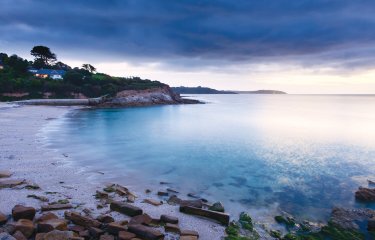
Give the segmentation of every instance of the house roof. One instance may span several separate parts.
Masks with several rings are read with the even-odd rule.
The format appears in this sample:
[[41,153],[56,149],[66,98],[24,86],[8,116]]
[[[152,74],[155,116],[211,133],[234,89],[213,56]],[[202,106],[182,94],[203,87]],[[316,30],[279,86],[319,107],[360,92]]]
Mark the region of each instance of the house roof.
[[54,75],[64,75],[66,71],[65,70],[61,70],[47,69],[40,69],[35,73],[38,74]]

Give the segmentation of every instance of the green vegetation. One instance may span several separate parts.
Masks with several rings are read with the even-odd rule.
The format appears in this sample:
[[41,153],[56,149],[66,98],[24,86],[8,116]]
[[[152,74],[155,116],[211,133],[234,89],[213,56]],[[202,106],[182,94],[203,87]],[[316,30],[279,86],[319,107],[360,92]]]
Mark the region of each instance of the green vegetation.
[[[31,51],[31,55],[35,57],[34,61],[28,61],[16,55],[9,56],[4,53],[0,53],[0,62],[3,66],[3,69],[0,69],[0,101],[27,99],[36,98],[43,98],[49,95],[49,98],[72,98],[76,94],[80,93],[88,97],[97,97],[108,94],[113,95],[120,91],[127,90],[140,90],[166,86],[158,81],[144,80],[138,77],[131,77],[127,78],[119,77],[113,77],[103,73],[96,73],[96,68],[89,64],[85,64],[80,68],[72,68],[66,64],[57,61],[56,55],[48,47],[40,46],[36,46]],[[42,68],[47,69],[62,70],[66,71],[62,80],[56,80],[48,78],[41,78],[34,76],[35,75],[27,70],[33,68],[38,69]]]
[[252,219],[248,213],[242,212],[240,216],[238,221],[232,221],[226,229],[227,236],[224,240],[255,240],[259,239],[259,234],[254,230]]

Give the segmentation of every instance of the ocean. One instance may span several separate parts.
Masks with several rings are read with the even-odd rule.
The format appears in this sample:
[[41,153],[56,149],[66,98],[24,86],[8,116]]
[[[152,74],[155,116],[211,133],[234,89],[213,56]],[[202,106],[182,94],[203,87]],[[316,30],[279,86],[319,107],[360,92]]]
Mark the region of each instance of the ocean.
[[[147,188],[156,191],[169,187],[179,191],[182,198],[186,198],[189,192],[213,202],[221,201],[228,212],[234,216],[243,211],[247,211],[256,219],[262,221],[272,221],[273,216],[282,211],[288,212],[298,218],[326,222],[333,206],[352,207],[375,207],[371,205],[355,202],[354,193],[359,186],[368,186],[367,179],[375,180],[375,95],[239,95],[192,95],[188,97],[205,101],[207,104],[177,105],[108,109],[75,110],[59,121],[47,132],[48,146],[68,155],[67,161],[87,171],[105,173],[100,178],[110,182],[119,182],[137,191],[143,191]],[[94,173],[91,181],[96,181]],[[161,185],[162,181],[170,184]]]

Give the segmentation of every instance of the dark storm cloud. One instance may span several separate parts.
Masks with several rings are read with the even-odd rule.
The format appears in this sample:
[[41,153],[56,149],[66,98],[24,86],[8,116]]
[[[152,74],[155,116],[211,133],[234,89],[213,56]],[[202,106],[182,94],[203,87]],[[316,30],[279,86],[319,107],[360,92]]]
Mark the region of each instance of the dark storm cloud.
[[26,46],[30,48],[34,45],[42,43],[77,55],[88,53],[94,56],[106,55],[120,58],[139,57],[164,60],[170,58],[177,58],[250,62],[261,58],[265,59],[270,58],[299,59],[316,64],[327,59],[345,63],[351,58],[357,63],[373,61],[373,49],[375,45],[375,0],[218,0],[214,1],[194,0],[66,0],[62,1],[32,0],[1,0],[0,5],[0,16],[1,46]]

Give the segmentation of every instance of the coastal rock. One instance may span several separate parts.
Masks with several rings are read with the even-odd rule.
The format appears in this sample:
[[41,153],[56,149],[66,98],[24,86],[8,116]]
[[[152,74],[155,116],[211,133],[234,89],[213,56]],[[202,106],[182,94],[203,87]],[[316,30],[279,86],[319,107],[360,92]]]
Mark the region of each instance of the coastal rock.
[[68,230],[71,231],[76,232],[74,233],[78,233],[84,231],[85,231],[85,227],[77,225],[70,225],[69,227],[68,225]]
[[21,185],[25,183],[25,180],[21,180],[7,179],[3,179],[5,180],[0,180],[0,189],[3,188],[12,188],[16,186]]
[[363,221],[367,221],[371,219],[371,218],[375,216],[375,211],[370,209],[353,209],[337,208],[333,208],[331,215],[331,219],[330,219],[332,223],[344,229],[359,230],[360,228],[358,224],[356,223]]
[[126,231],[127,229],[127,227],[122,225],[122,224],[115,222],[111,222],[113,223],[109,223],[107,227],[107,231],[112,234],[117,235],[122,231]]
[[4,233],[0,233],[0,240],[17,240],[17,239],[7,233],[3,232]]
[[57,210],[70,209],[74,207],[70,204],[65,204],[55,203],[57,204],[43,205],[41,206],[41,210],[44,211],[52,211]]
[[370,231],[375,231],[375,216],[373,217],[368,220],[367,230]]
[[198,237],[197,236],[193,236],[187,235],[189,236],[182,236],[181,235],[180,240],[198,240]]
[[17,240],[27,240],[27,239],[23,234],[22,232],[18,231],[16,231],[13,235],[13,237]]
[[195,200],[182,200],[180,201],[180,205],[181,207],[190,206],[188,207],[202,208],[203,206],[203,202],[199,199]]
[[160,196],[169,196],[169,193],[167,192],[162,191],[158,191],[157,195]]
[[63,231],[55,230],[48,233],[41,233],[37,234],[37,236],[36,240],[70,240],[74,239],[74,235],[73,232],[69,231]]
[[146,203],[150,204],[154,206],[159,206],[163,204],[161,201],[159,201],[151,199],[144,199],[143,202]]
[[127,198],[127,202],[134,203],[135,201],[135,197],[132,195],[128,195]]
[[174,193],[179,193],[179,192],[173,189],[169,188],[165,189],[169,192]]
[[112,216],[108,215],[100,215],[95,219],[103,223],[109,223],[114,222],[114,218]]
[[23,235],[27,238],[31,237],[34,232],[35,229],[32,221],[27,219],[21,219],[16,222],[11,224],[14,226],[14,231],[18,231],[22,232]]
[[68,230],[66,221],[62,219],[48,219],[50,220],[46,220],[39,223],[38,224],[37,228],[38,232],[49,232],[55,230],[65,231]]
[[89,231],[90,235],[91,236],[96,239],[100,237],[100,236],[104,234],[104,231],[98,228],[94,227],[89,227]]
[[9,171],[0,171],[0,178],[8,178],[12,176],[12,173]]
[[133,233],[125,231],[121,231],[120,233],[119,231],[118,238],[120,240],[130,240],[136,237],[137,236]]
[[214,211],[221,212],[225,212],[225,210],[223,204],[221,202],[218,202],[214,203],[211,207],[210,205],[209,210]]
[[189,230],[181,230],[180,235],[183,236],[196,236],[197,238],[199,237],[199,233],[197,231]]
[[188,206],[180,206],[180,212],[186,213],[189,214],[196,215],[204,217],[215,220],[226,226],[229,224],[230,217],[228,214],[212,211],[194,207]]
[[107,199],[109,196],[107,192],[97,190],[95,196],[96,198],[100,199],[105,198],[103,199]]
[[355,193],[355,198],[358,200],[367,202],[371,202],[375,201],[375,189],[366,188],[360,187]]
[[141,214],[143,215],[138,215],[131,218],[129,222],[129,224],[141,224],[148,225],[152,223],[152,218],[147,214]]
[[164,227],[165,231],[167,232],[171,232],[175,233],[180,234],[180,229],[178,225],[176,224],[167,223]]
[[7,221],[7,216],[1,212],[0,213],[0,226],[6,223]]
[[16,205],[12,210],[12,216],[15,221],[17,221],[20,219],[26,219],[33,220],[36,213],[36,212],[35,208],[31,207],[27,207],[20,205]]
[[166,215],[161,215],[160,219],[162,223],[163,222],[166,223],[177,224],[179,220],[178,219],[178,218],[172,216]]
[[133,225],[129,225],[128,227],[128,231],[133,233],[137,235],[139,237],[144,239],[153,240],[157,240],[162,239],[164,238],[164,234],[163,234],[158,230],[152,228],[139,224],[135,224]]
[[49,200],[49,199],[43,196],[40,196],[32,194],[27,196],[29,198],[33,198],[39,200],[43,202],[48,202]]
[[115,201],[110,204],[110,209],[113,211],[119,212],[126,215],[133,217],[134,216],[141,215],[143,212],[143,210],[137,207],[126,203]]
[[102,224],[98,221],[89,217],[83,216],[80,214],[76,212],[71,212],[70,215],[70,219],[74,224],[86,227],[86,228],[90,227],[94,227],[99,228],[101,225]]
[[44,214],[37,218],[36,222],[41,222],[53,219],[58,219],[58,215],[57,217],[54,213],[48,212],[49,213],[44,213]]

